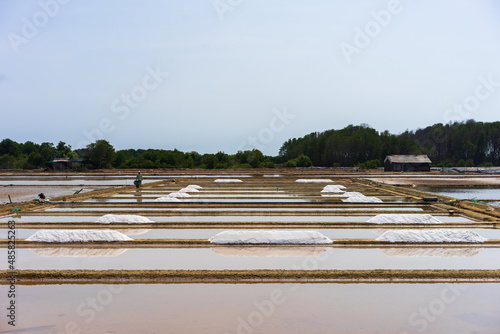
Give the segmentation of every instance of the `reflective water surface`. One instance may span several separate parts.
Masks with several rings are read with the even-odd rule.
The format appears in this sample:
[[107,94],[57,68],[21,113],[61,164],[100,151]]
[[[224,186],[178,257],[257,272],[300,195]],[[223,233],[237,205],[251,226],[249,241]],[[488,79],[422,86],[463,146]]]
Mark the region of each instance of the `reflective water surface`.
[[[94,284],[88,285],[52,285],[18,286],[16,327],[7,326],[3,318],[0,324],[0,333],[125,333],[177,333],[181,334],[260,333],[292,334],[315,333],[401,334],[410,333],[496,334],[500,332],[500,284],[487,283],[483,284],[250,284],[157,284],[115,285]],[[7,295],[7,285],[0,285],[0,295]],[[1,298],[0,307],[5,310],[7,306],[7,298]]]

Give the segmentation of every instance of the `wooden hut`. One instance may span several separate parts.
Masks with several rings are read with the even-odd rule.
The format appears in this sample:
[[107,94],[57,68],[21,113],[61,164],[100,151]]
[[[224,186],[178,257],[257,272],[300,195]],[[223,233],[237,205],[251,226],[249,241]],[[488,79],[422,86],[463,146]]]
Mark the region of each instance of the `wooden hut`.
[[413,171],[426,172],[430,171],[431,160],[429,159],[427,155],[387,155],[384,161],[384,171]]

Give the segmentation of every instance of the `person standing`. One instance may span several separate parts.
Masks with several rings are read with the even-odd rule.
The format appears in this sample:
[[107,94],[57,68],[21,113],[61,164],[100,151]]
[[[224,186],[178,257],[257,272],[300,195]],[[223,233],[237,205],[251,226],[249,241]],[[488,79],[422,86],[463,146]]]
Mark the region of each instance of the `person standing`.
[[142,184],[142,181],[143,177],[140,170],[138,172],[135,180],[134,183],[138,189],[139,188],[140,188]]

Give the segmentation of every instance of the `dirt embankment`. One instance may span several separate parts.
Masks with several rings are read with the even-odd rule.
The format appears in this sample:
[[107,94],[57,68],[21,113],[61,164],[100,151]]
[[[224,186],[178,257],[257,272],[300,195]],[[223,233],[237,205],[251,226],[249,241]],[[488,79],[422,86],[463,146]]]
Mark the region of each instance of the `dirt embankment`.
[[456,282],[500,282],[500,270],[20,270],[14,273],[4,270],[0,274],[0,284],[9,284],[9,280],[14,276],[17,284],[59,284],[63,283],[100,284],[175,283],[303,283],[320,283],[339,282],[348,283],[352,282],[361,283],[413,283]]

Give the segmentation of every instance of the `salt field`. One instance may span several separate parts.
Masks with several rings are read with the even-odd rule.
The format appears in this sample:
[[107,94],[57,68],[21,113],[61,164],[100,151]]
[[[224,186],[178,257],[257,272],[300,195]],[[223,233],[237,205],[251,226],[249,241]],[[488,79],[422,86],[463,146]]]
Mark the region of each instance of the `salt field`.
[[[500,290],[500,233],[495,208],[482,203],[473,208],[462,202],[451,202],[447,197],[424,200],[441,194],[428,189],[378,184],[373,174],[368,181],[356,175],[323,174],[297,175],[283,173],[272,177],[255,174],[166,174],[147,176],[140,190],[130,184],[134,174],[100,175],[0,176],[0,182],[13,185],[1,188],[4,194],[16,187],[26,189],[54,189],[53,201],[43,204],[29,202],[36,192],[22,202],[17,198],[19,210],[5,213],[0,219],[0,258],[8,258],[7,241],[15,221],[16,253],[15,269],[20,332],[54,333],[65,332],[67,326],[83,332],[156,333],[168,323],[169,331],[179,333],[261,332],[284,333],[324,332],[387,333],[424,332],[422,306],[441,307],[434,321],[425,323],[425,333],[497,333],[500,329],[498,294]],[[7,294],[10,271],[8,261],[0,262],[0,293]],[[93,297],[101,301],[102,313],[87,307],[85,301]],[[149,321],[131,325],[131,319],[141,319],[146,306]],[[75,184],[85,191],[74,194]],[[0,308],[8,306],[2,298]]]

